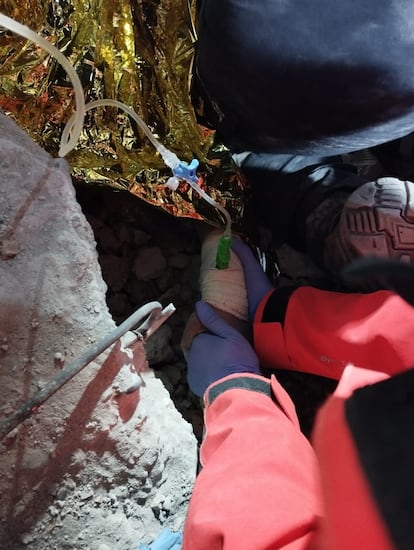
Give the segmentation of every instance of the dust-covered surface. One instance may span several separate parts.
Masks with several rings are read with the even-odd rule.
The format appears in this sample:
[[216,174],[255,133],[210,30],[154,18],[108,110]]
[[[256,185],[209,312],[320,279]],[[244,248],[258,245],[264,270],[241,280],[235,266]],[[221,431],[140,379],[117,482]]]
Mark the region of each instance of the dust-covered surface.
[[[6,549],[24,548],[135,549],[140,541],[148,542],[165,526],[175,529],[182,528],[196,469],[196,442],[192,430],[175,409],[165,388],[148,367],[142,342],[127,347],[125,340],[86,368],[56,393],[27,420],[0,443],[0,547]],[[91,345],[112,331],[115,325],[105,302],[106,287],[98,264],[93,234],[77,202],[65,161],[54,160],[36,146],[6,118],[0,115],[0,185],[2,194],[0,220],[1,259],[0,264],[0,382],[2,390],[0,418],[5,418]]]

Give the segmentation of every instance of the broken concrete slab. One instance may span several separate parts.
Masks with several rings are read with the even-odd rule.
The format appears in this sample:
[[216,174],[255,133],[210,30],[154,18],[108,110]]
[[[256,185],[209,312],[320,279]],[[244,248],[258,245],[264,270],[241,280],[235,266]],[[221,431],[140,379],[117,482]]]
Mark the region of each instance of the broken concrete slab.
[[[166,390],[149,369],[142,343],[130,347],[120,341],[105,355],[92,363],[55,394],[28,419],[0,443],[0,540],[3,548],[85,548],[96,549],[103,545],[120,550],[134,548],[141,541],[151,540],[165,525],[176,530],[182,528],[196,469],[196,442],[190,427],[175,410]],[[6,116],[0,115],[0,381],[1,388],[0,417],[5,418],[90,345],[112,331],[115,326],[105,303],[105,286],[98,263],[93,234],[77,203],[66,162],[52,158],[39,147]]]

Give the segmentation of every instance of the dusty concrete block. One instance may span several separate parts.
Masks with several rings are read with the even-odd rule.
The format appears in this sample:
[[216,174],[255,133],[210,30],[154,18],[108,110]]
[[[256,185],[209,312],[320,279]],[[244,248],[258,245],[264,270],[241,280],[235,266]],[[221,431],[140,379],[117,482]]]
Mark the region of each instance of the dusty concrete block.
[[[0,540],[3,548],[18,549],[30,545],[31,549],[82,547],[127,549],[136,548],[141,540],[148,540],[165,525],[175,529],[182,528],[196,467],[196,443],[190,427],[175,410],[166,390],[148,368],[142,343],[130,348],[120,341],[110,351],[92,363],[56,393],[0,444],[0,519]],[[115,326],[105,303],[106,288],[97,260],[96,246],[91,229],[77,204],[67,164],[64,160],[55,160],[36,145],[7,117],[0,115],[0,344],[1,420],[24,402],[57,372],[83,353],[89,346],[111,332]],[[154,517],[153,503],[168,500],[168,515]]]

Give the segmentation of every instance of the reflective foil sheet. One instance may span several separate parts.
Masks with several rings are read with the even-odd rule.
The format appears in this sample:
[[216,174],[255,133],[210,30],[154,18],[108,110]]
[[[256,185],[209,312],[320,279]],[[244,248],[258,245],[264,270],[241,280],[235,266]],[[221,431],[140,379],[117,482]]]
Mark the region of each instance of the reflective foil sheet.
[[[214,132],[198,124],[189,93],[195,41],[195,0],[118,0],[114,2],[102,0],[0,0],[0,12],[27,26],[51,42],[68,58],[80,77],[87,102],[105,98],[116,99],[133,108],[146,123],[160,142],[186,162],[196,158],[200,161],[200,184],[209,195],[228,209],[237,228],[242,227],[244,206],[248,189],[225,148],[214,142]],[[203,219],[215,225],[223,222],[216,211],[196,195],[188,184],[182,182],[175,193],[164,185],[172,174],[147,138],[128,116],[114,108],[105,107],[87,112],[83,131],[77,147],[67,157],[75,182],[109,186],[128,192],[175,215]],[[57,156],[62,131],[74,108],[74,92],[66,73],[50,55],[34,44],[0,27],[0,107],[50,153]]]

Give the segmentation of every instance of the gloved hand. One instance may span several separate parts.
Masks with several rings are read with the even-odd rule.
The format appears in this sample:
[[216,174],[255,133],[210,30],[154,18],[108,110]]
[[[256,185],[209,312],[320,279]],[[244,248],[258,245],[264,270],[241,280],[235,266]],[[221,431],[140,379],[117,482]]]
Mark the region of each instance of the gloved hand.
[[195,306],[196,314],[201,322],[209,332],[200,333],[193,339],[192,344],[187,356],[188,371],[187,375],[189,386],[194,393],[201,396],[210,384],[228,375],[238,373],[260,373],[259,361],[251,345],[238,331],[234,329],[219,316],[207,302],[198,301]]
[[237,255],[243,265],[248,298],[249,320],[252,322],[259,304],[266,293],[273,288],[271,283],[267,276],[264,272],[260,264],[249,247],[237,238],[233,238],[232,249]]

